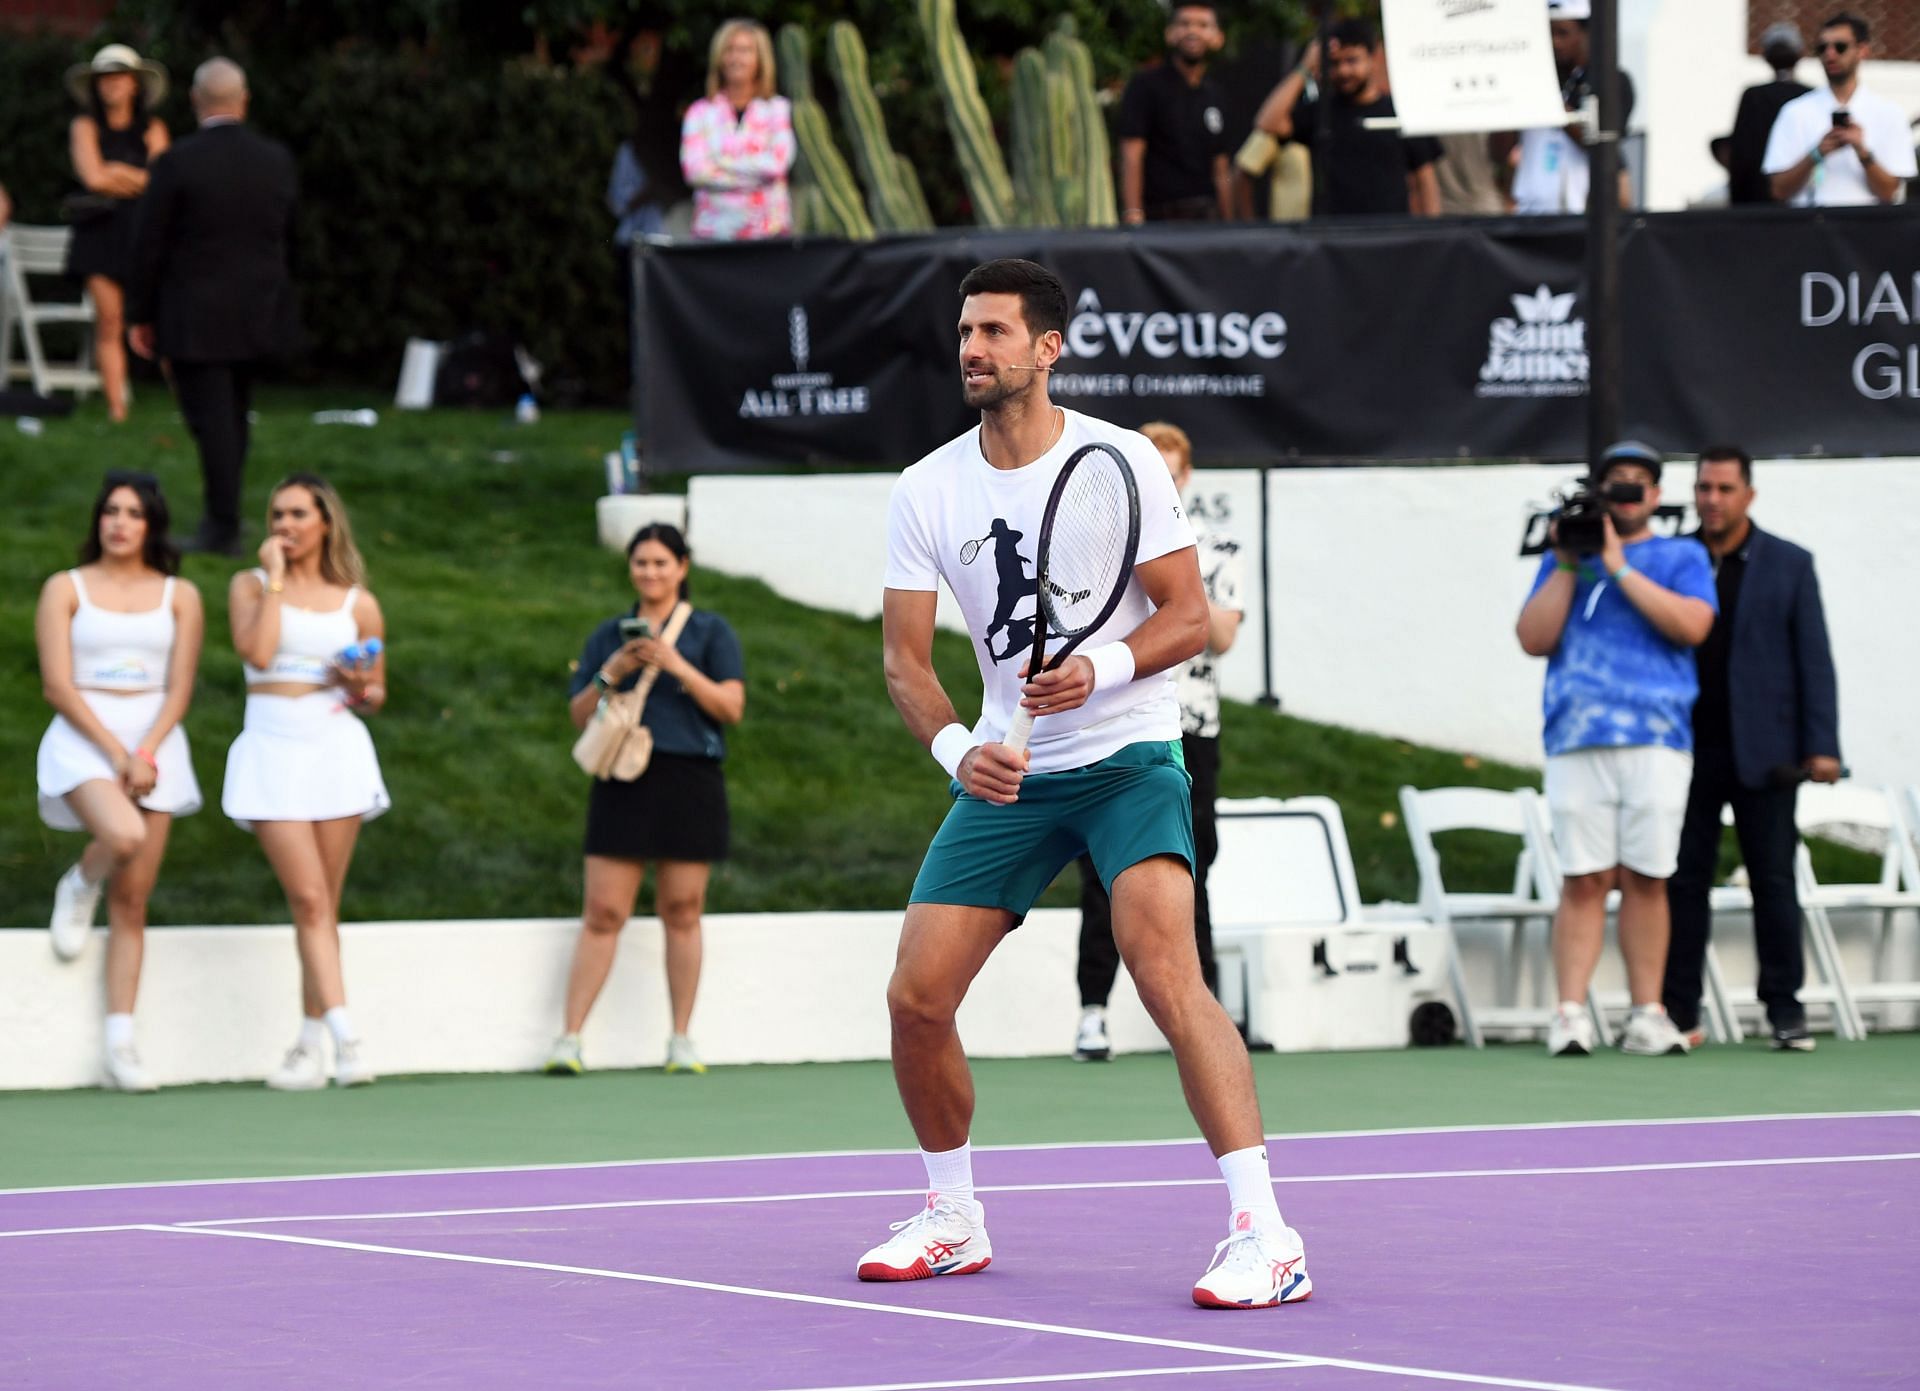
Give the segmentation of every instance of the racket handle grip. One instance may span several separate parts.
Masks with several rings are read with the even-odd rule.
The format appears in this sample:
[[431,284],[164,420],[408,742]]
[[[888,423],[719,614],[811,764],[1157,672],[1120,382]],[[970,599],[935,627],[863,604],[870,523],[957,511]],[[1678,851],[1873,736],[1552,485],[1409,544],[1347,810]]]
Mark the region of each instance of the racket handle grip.
[[1025,706],[1017,708],[1003,743],[1005,747],[1018,752],[1026,748],[1033,728],[1035,716]]

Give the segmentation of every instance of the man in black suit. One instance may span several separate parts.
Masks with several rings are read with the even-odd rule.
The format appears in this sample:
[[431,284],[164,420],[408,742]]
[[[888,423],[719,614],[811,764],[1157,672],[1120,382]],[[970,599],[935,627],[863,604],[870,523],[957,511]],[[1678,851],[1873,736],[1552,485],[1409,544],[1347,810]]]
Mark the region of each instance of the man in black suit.
[[297,189],[294,162],[285,147],[245,126],[249,96],[243,71],[228,59],[215,57],[197,68],[190,95],[200,129],[157,161],[141,205],[127,303],[130,343],[141,356],[168,358],[180,407],[201,454],[205,500],[199,531],[184,549],[241,554],[239,510],[248,440],[252,380],[259,363],[292,352],[299,336],[287,256]]
[[1761,51],[1775,75],[1770,82],[1747,88],[1742,95],[1728,149],[1729,201],[1735,204],[1774,204],[1771,182],[1762,167],[1769,137],[1779,111],[1790,101],[1812,90],[1794,78],[1794,69],[1805,53],[1804,41],[1796,25],[1784,22],[1772,25],[1762,34]]
[[1751,457],[1736,446],[1716,446],[1702,453],[1694,487],[1700,534],[1714,562],[1720,610],[1708,639],[1697,651],[1700,691],[1693,713],[1695,762],[1676,871],[1668,882],[1672,933],[1662,993],[1668,1013],[1683,1032],[1697,1031],[1710,920],[1709,897],[1720,846],[1722,808],[1730,803],[1753,896],[1760,997],[1767,1010],[1775,1049],[1809,1051],[1814,1047],[1797,994],[1803,980],[1802,924],[1794,877],[1796,845],[1795,806],[1799,781],[1836,782],[1840,777],[1836,682],[1813,557],[1806,550],[1754,526],[1747,515],[1754,498]]

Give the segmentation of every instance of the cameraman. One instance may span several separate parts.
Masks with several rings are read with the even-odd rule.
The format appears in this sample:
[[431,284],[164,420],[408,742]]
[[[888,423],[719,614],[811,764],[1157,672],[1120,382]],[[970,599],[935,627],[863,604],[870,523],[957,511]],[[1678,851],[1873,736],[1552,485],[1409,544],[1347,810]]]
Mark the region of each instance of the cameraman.
[[[1530,655],[1550,658],[1544,687],[1546,794],[1565,879],[1554,927],[1554,958],[1560,1004],[1547,1037],[1551,1056],[1591,1053],[1595,1034],[1584,1003],[1604,943],[1607,894],[1620,889],[1619,933],[1633,1008],[1621,1043],[1624,1052],[1646,1055],[1685,1053],[1688,1045],[1660,1004],[1670,925],[1665,881],[1674,871],[1692,771],[1691,711],[1699,688],[1692,649],[1707,638],[1715,617],[1715,581],[1707,553],[1697,540],[1655,536],[1648,525],[1659,503],[1660,455],[1645,444],[1630,441],[1610,446],[1595,466],[1590,485],[1604,497],[1598,553],[1581,554],[1559,542],[1566,512],[1549,531],[1556,547],[1543,561],[1516,627],[1521,646]],[[1639,485],[1637,501],[1610,495],[1620,484]]]

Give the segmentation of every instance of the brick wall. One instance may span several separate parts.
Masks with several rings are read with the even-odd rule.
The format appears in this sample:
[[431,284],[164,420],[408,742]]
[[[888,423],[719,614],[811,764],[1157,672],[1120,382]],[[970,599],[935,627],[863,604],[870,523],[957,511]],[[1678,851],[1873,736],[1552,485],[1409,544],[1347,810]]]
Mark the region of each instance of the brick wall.
[[1760,36],[1767,26],[1780,21],[1796,22],[1809,46],[1814,41],[1820,24],[1839,10],[1851,11],[1869,23],[1874,58],[1883,60],[1920,61],[1920,0],[1748,0],[1748,50],[1757,53]]

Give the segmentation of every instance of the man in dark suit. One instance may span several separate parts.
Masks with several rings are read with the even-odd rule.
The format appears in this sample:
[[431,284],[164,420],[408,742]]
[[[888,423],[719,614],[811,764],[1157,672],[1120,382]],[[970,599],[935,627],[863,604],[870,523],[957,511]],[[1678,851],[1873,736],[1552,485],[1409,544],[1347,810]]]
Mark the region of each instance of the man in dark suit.
[[190,95],[200,129],[156,162],[140,211],[127,304],[130,343],[141,356],[168,358],[182,414],[199,447],[206,500],[200,528],[184,548],[240,555],[240,502],[248,439],[252,381],[259,364],[293,351],[299,334],[287,257],[297,185],[293,160],[285,147],[245,126],[249,95],[243,70],[225,58],[213,58],[197,68]]
[[1702,453],[1694,487],[1701,532],[1715,567],[1720,611],[1708,638],[1697,651],[1700,691],[1693,713],[1695,762],[1676,871],[1668,883],[1672,928],[1662,996],[1669,1014],[1683,1032],[1697,1031],[1710,918],[1709,896],[1721,841],[1721,809],[1730,803],[1752,890],[1759,971],[1758,994],[1766,1006],[1775,1049],[1807,1051],[1814,1047],[1797,994],[1803,980],[1802,924],[1794,877],[1796,791],[1801,780],[1833,782],[1840,778],[1836,682],[1814,561],[1807,551],[1752,524],[1747,514],[1754,498],[1751,456],[1736,446],[1716,446]]
[[1774,204],[1770,178],[1762,170],[1768,140],[1779,111],[1789,102],[1811,90],[1794,78],[1794,69],[1805,53],[1805,43],[1796,25],[1784,22],[1771,25],[1761,37],[1761,52],[1775,74],[1770,82],[1747,88],[1742,95],[1728,149],[1729,201],[1734,204]]

